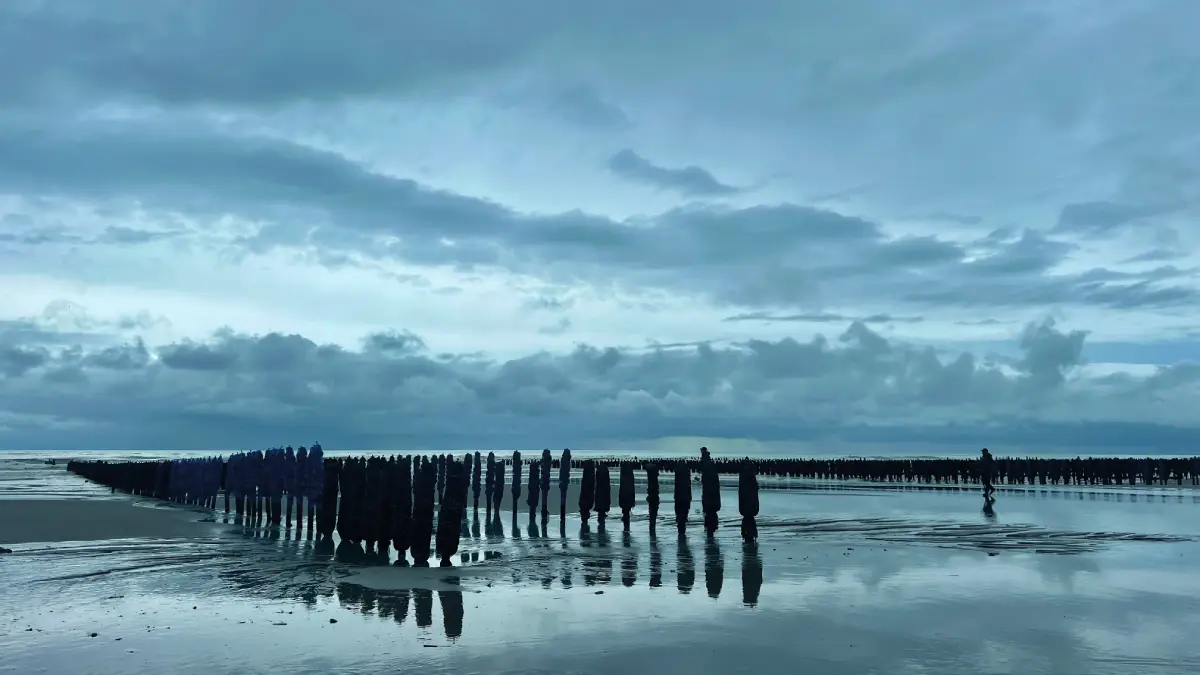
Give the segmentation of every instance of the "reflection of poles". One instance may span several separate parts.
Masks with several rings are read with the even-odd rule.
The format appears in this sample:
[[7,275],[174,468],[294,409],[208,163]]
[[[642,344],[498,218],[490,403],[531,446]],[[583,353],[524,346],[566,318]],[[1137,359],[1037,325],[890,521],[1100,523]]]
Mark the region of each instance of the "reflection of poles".
[[627,530],[623,535],[622,543],[625,550],[622,557],[621,567],[622,577],[622,584],[626,587],[633,587],[636,582],[638,562],[636,553],[632,548],[632,542],[630,533]]
[[739,511],[742,517],[741,532],[744,541],[751,543],[757,541],[757,532],[756,517],[759,512],[759,505],[758,484],[754,464],[747,458],[740,467],[739,480]]
[[747,606],[753,607],[757,604],[763,580],[763,562],[756,543],[744,543],[743,548],[742,573],[743,603]]
[[631,463],[623,463],[620,468],[618,498],[619,506],[622,512],[623,532],[629,532],[630,528],[630,524],[631,512],[635,505],[634,469]]
[[657,538],[652,536],[650,542],[650,571],[649,586],[652,588],[657,588],[662,586],[662,555],[657,542]]
[[689,594],[694,586],[695,578],[695,574],[694,559],[689,547],[686,536],[681,534],[678,539],[677,558],[677,589],[682,594]]
[[461,591],[444,591],[438,590],[438,596],[443,616],[444,630],[447,638],[454,641],[462,635],[464,614],[464,603]]
[[[413,590],[415,609],[415,617],[418,628],[426,628],[432,626],[432,609],[433,603],[432,590],[419,588]],[[431,497],[436,489],[435,483],[436,479],[436,468],[434,470],[430,493]]]
[[718,598],[723,587],[724,567],[724,560],[716,539],[711,539],[706,543],[705,552],[705,579],[707,592],[710,598]]

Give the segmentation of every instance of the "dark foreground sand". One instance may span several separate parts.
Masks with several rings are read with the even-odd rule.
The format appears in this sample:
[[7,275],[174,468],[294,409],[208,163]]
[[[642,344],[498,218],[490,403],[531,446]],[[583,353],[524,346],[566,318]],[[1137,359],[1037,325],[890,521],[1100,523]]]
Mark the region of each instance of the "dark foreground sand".
[[212,525],[200,522],[207,515],[196,511],[124,499],[9,499],[0,501],[0,545],[12,546],[22,544],[52,542],[97,541],[130,538],[166,539],[204,536],[212,533]]

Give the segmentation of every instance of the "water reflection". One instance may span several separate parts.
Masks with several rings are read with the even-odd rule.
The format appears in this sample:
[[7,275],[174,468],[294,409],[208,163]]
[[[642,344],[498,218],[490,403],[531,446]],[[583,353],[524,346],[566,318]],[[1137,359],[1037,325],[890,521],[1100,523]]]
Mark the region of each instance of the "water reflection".
[[414,589],[413,593],[415,602],[415,607],[416,623],[419,628],[428,628],[432,625],[433,591],[428,589]]
[[753,607],[757,605],[763,581],[763,561],[757,543],[747,543],[743,545],[742,568],[741,572],[742,582],[743,604],[749,607]]
[[638,564],[636,551],[632,550],[632,535],[628,532],[623,532],[622,539],[623,552],[621,564],[621,572],[622,584],[626,587],[632,587],[636,584]]
[[462,591],[449,591],[439,590],[438,595],[443,617],[443,624],[446,637],[452,641],[457,640],[463,634],[464,606]]
[[710,598],[718,598],[722,590],[724,574],[724,559],[718,543],[715,539],[708,539],[705,546],[705,579],[706,589]]
[[690,594],[695,582],[695,562],[686,535],[682,534],[678,537],[677,560],[677,589],[682,594]]

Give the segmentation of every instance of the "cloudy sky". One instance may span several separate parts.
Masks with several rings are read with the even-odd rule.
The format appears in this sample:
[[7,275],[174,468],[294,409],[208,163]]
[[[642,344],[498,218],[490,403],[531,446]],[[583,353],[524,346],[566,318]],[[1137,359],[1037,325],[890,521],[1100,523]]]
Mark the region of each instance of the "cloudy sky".
[[356,0],[13,0],[0,4],[0,259],[0,448],[244,448],[319,440],[329,448],[691,448],[699,439],[721,448],[874,453],[891,449],[1107,452],[1194,450],[1200,397],[1200,224],[1200,4],[1192,0],[922,0],[682,0],[593,2],[457,0],[428,3]]

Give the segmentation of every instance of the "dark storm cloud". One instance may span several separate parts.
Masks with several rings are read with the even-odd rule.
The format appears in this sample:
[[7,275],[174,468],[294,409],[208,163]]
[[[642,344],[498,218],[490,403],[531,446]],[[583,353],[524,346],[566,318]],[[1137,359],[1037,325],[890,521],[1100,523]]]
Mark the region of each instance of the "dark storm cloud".
[[721,182],[705,169],[694,165],[677,168],[668,168],[656,164],[629,149],[623,149],[610,157],[607,163],[609,170],[621,178],[640,183],[662,190],[674,190],[688,196],[703,196],[712,197],[737,194],[741,189]]
[[724,322],[745,322],[750,321],[816,323],[824,324],[833,323],[848,323],[856,320],[866,324],[907,323],[918,323],[925,320],[921,317],[898,317],[885,314],[879,314],[862,317],[852,317],[840,314],[824,313],[776,314],[759,311],[734,315],[724,318]]
[[358,351],[319,344],[297,335],[250,336],[224,331],[207,340],[164,345],[154,359],[140,340],[102,347],[81,344],[52,349],[11,340],[0,344],[0,408],[7,412],[4,444],[9,447],[238,447],[319,439],[333,447],[508,447],[559,443],[573,445],[696,435],[778,441],[829,438],[868,442],[1016,442],[1037,429],[1049,440],[1067,446],[1096,442],[1087,424],[1124,425],[1175,443],[1185,433],[1145,412],[1146,396],[1185,396],[1200,380],[1200,369],[1182,363],[1147,378],[1129,378],[1094,389],[1065,382],[1080,362],[1085,332],[1063,332],[1051,323],[1031,324],[1018,338],[1014,375],[979,362],[969,353],[945,360],[931,350],[889,340],[856,321],[836,339],[753,341],[720,349],[707,345],[639,351],[583,346],[568,354],[539,354],[502,362],[472,355],[430,355],[418,337],[404,332],[370,335]]
[[1095,201],[1069,204],[1062,208],[1056,228],[1059,231],[1092,234],[1104,234],[1143,218],[1170,212],[1173,207],[1140,205],[1103,201]]
[[632,122],[622,109],[602,99],[593,88],[582,86],[567,87],[557,93],[550,99],[550,109],[567,121],[585,128],[589,128],[601,131],[616,131],[632,127]]
[[179,0],[115,0],[98,4],[84,0],[52,0],[45,2],[9,2],[0,7],[0,63],[21,65],[0,69],[0,100],[10,104],[46,100],[131,98],[171,104],[222,103],[257,105],[407,91],[417,85],[438,85],[453,78],[483,73],[514,62],[547,36],[547,24],[566,9],[557,3],[537,3],[540,21],[516,20],[519,8],[484,2],[412,6],[400,3],[353,0],[344,4],[317,0],[294,0],[286,3],[213,0],[196,3]]
[[[1118,308],[1179,306],[1197,301],[1196,290],[1169,277],[1119,274],[1100,269],[1074,274],[1053,273],[1074,246],[1032,231],[998,231],[968,246],[934,237],[890,237],[876,223],[828,210],[786,203],[744,208],[694,205],[624,222],[576,211],[547,215],[523,215],[496,203],[427,188],[411,180],[374,172],[341,156],[274,139],[209,134],[201,128],[184,133],[147,125],[73,123],[35,128],[0,125],[0,191],[32,196],[121,201],[209,217],[229,213],[265,222],[257,234],[239,240],[244,249],[260,253],[281,246],[320,251],[325,260],[349,252],[421,264],[502,267],[555,282],[590,282],[700,293],[718,302],[750,307],[793,307],[820,295],[826,305],[868,297],[930,305],[991,306],[1094,305]],[[152,235],[124,231],[117,239],[134,240]]]

